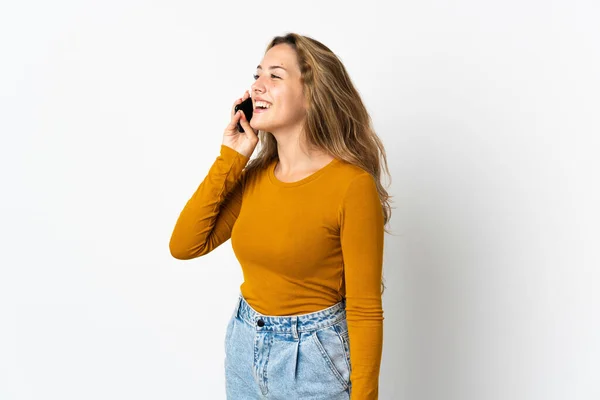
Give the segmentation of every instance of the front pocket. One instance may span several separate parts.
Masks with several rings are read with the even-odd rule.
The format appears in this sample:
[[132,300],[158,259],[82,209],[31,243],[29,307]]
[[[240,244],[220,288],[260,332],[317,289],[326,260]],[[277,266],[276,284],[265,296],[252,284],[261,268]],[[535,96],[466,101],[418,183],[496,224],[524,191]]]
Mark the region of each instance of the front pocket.
[[348,362],[345,342],[337,332],[333,326],[321,329],[314,332],[311,336],[320,352],[322,357],[330,370],[340,383],[344,389],[348,389],[350,378],[350,371]]
[[224,345],[225,350],[226,354],[230,340],[233,330],[235,321],[235,317],[231,317],[228,323],[226,330]]
[[344,345],[345,354],[348,368],[351,374],[352,370],[350,356],[349,334],[347,324],[347,320],[343,318],[343,320],[334,325],[334,326]]

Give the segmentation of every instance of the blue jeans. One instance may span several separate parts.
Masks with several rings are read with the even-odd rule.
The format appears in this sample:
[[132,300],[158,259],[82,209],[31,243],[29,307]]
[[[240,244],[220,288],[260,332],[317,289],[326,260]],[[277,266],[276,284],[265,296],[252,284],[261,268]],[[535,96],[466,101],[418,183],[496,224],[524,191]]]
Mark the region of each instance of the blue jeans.
[[268,399],[277,400],[348,400],[351,392],[350,374],[351,370],[348,333],[344,300],[328,308],[312,313],[293,316],[272,316],[262,315],[252,308],[240,294],[233,314],[227,326],[225,341],[225,372],[227,400],[240,400]]

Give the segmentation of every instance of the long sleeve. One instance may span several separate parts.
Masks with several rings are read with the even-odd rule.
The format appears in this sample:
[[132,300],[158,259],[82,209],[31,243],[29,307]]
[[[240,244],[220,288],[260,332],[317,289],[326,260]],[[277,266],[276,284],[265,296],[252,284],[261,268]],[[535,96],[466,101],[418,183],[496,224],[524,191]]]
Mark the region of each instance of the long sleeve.
[[346,306],[350,346],[352,391],[350,400],[378,400],[378,387],[381,357],[383,344],[383,314],[381,292],[382,267],[383,263],[384,217],[375,182],[371,175],[365,172],[354,179],[350,184],[346,193],[340,210],[341,226],[340,230],[346,288]]
[[212,165],[207,175],[185,206],[179,216],[171,236],[169,246],[172,257],[183,260],[195,258],[209,253],[230,238],[232,229],[241,208],[244,179],[245,172],[244,168],[250,158],[227,146],[221,145],[220,154]]

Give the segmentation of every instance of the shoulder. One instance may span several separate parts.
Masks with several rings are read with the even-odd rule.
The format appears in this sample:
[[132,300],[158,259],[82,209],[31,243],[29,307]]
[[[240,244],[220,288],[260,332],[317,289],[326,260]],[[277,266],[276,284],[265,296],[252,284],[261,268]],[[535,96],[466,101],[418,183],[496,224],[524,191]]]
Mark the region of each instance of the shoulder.
[[369,172],[358,166],[342,160],[336,160],[335,171],[336,179],[338,183],[343,189],[344,192],[355,190],[365,190],[363,189],[371,190],[377,186],[374,177]]
[[359,218],[363,220],[381,220],[383,216],[382,206],[377,183],[373,175],[360,167],[341,160],[338,164],[338,184],[339,196],[338,216],[341,224],[347,216],[360,216]]

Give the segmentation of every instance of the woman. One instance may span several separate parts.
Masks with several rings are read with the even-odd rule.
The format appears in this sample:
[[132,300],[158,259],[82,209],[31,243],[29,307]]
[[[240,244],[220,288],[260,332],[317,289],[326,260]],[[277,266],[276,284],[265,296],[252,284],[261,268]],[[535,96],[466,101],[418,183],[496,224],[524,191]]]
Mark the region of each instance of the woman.
[[[231,120],[224,133],[220,152],[204,180],[182,210],[171,237],[170,252],[177,259],[190,259],[207,254],[229,239],[243,270],[244,280],[225,338],[225,366],[227,399],[247,399],[377,399],[383,337],[382,276],[384,228],[390,217],[389,196],[379,181],[382,164],[389,173],[383,144],[372,129],[370,118],[342,63],[327,47],[312,38],[291,33],[272,40],[259,66],[251,89],[254,112],[249,123],[241,111],[234,113],[235,106],[250,96],[248,91],[234,103]],[[256,158],[250,160],[260,138],[261,146]],[[242,134],[237,129],[238,120],[244,130]]]

